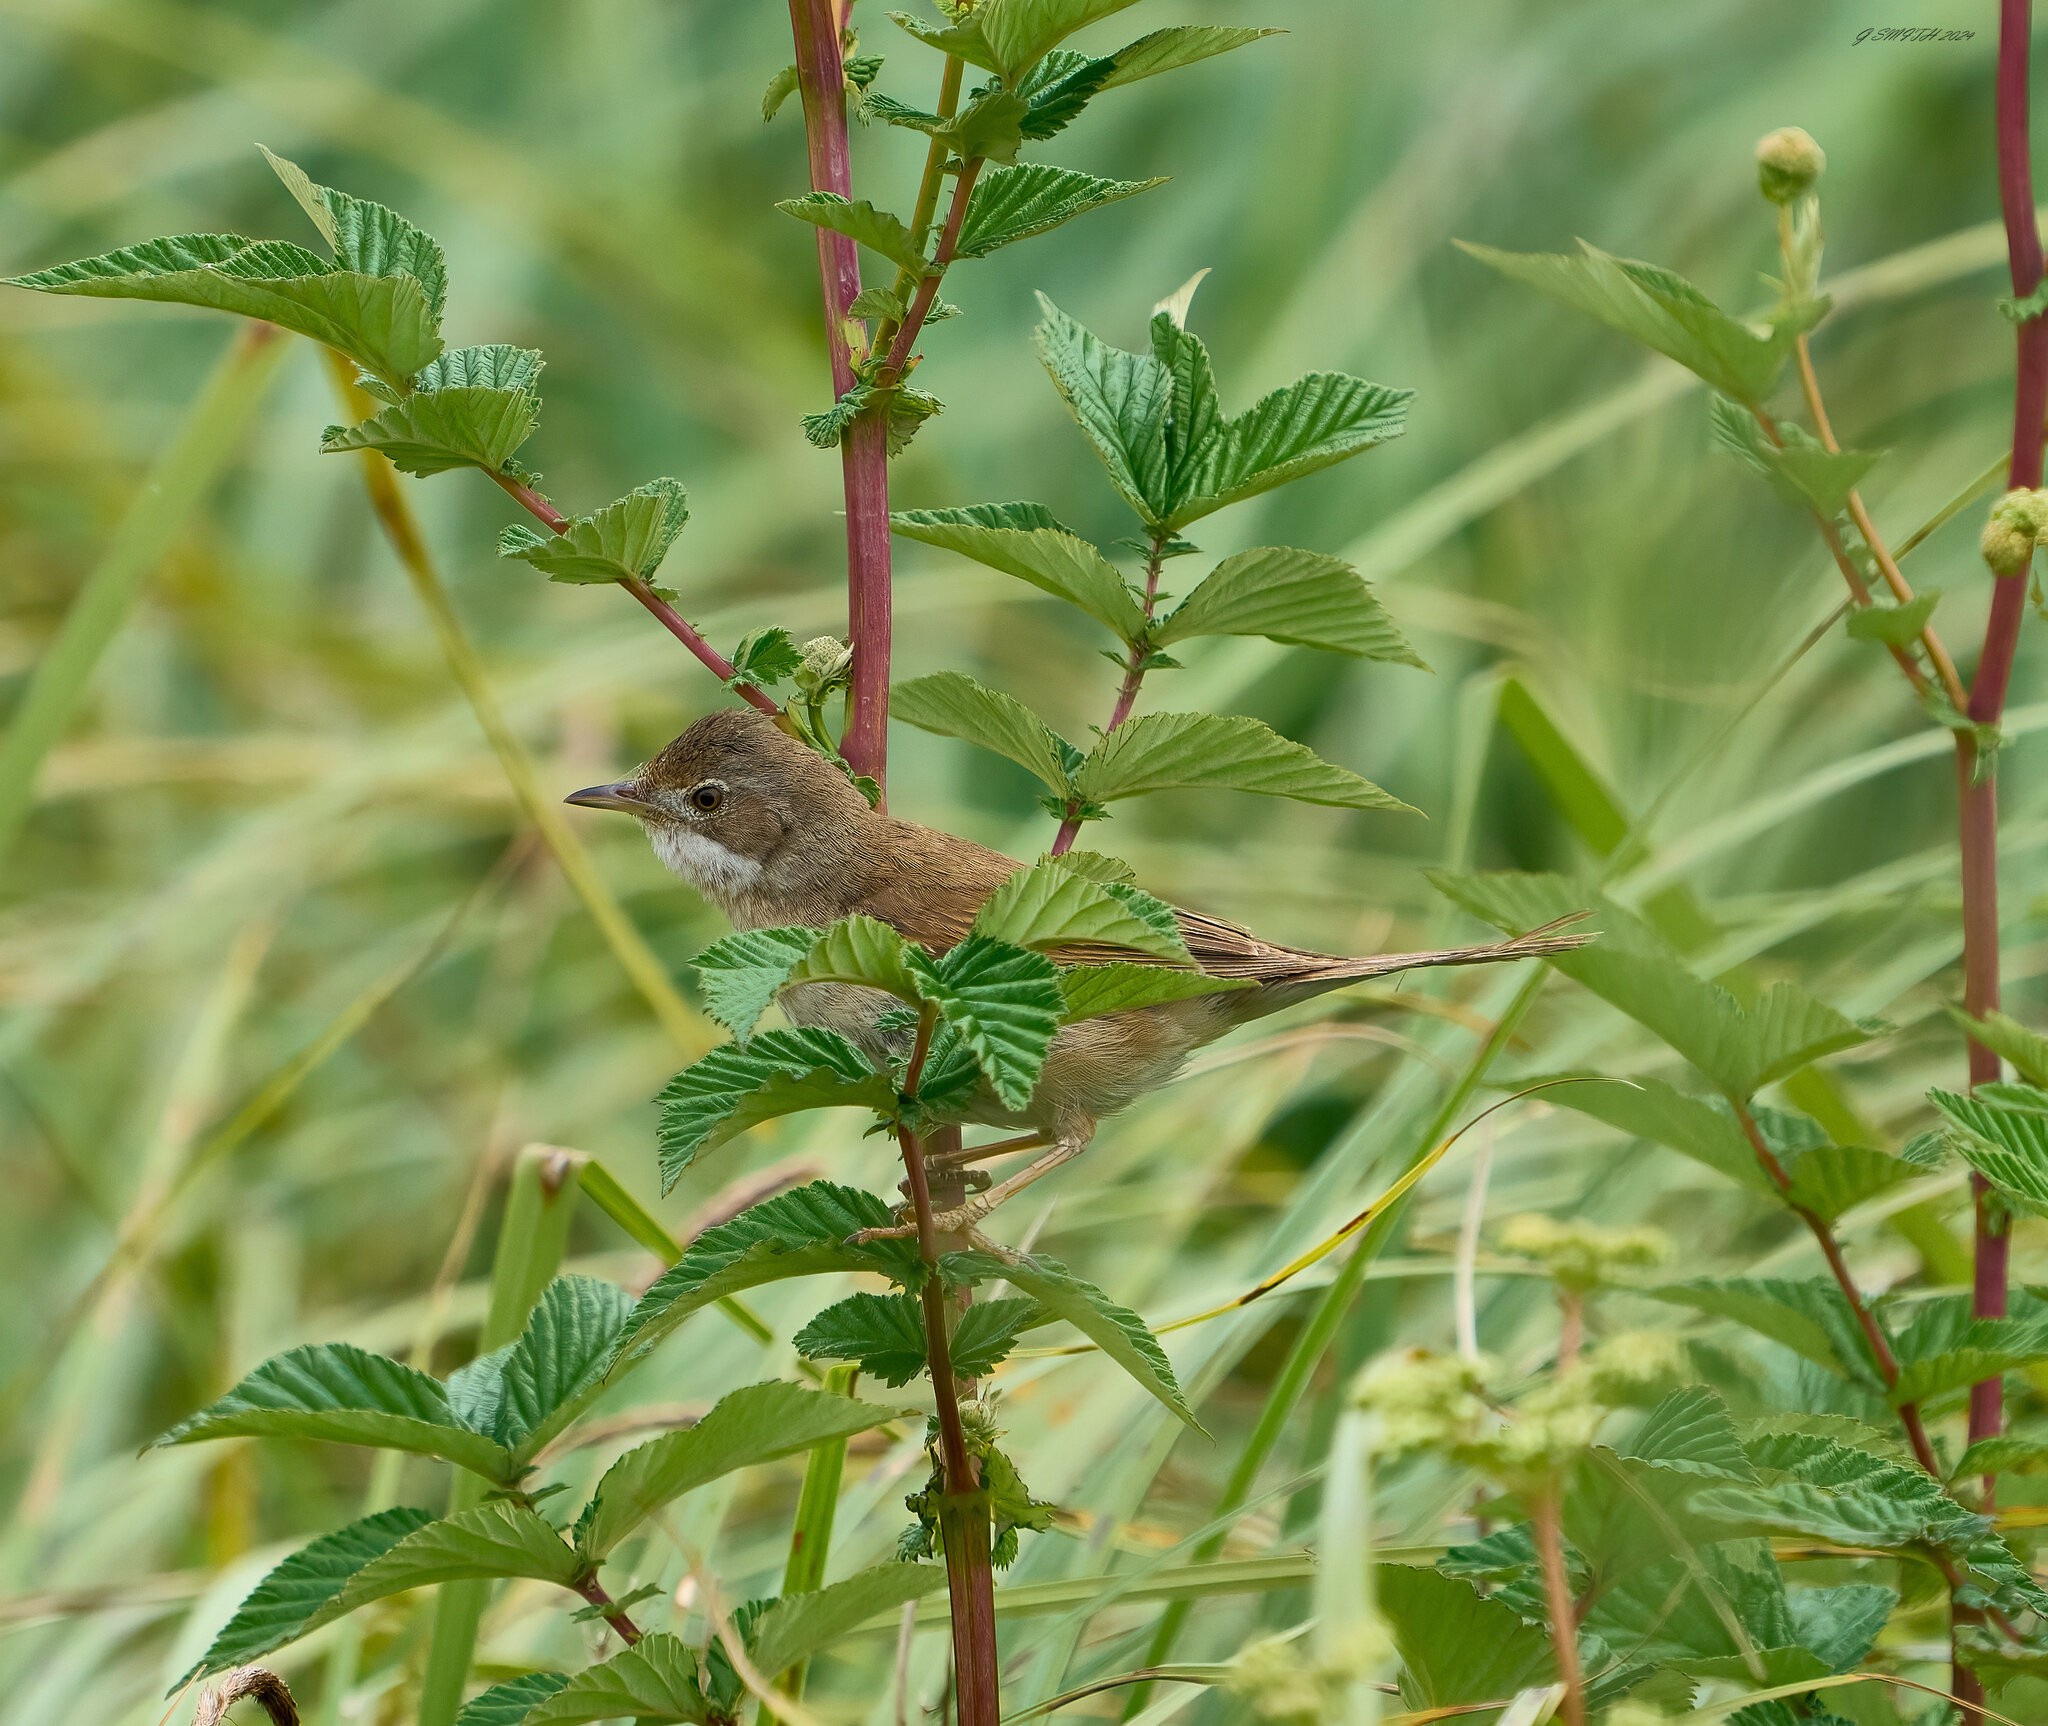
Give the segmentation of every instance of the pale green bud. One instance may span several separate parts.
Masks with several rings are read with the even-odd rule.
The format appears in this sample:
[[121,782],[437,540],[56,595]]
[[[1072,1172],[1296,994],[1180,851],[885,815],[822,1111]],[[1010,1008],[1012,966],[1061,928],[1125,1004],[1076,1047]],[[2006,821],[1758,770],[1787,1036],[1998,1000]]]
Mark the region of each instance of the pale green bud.
[[1601,1717],[1601,1726],[1671,1726],[1671,1718],[1653,1704],[1632,1698],[1617,1703]]
[[1661,1231],[1649,1228],[1608,1228],[1581,1221],[1564,1222],[1539,1213],[1512,1217],[1502,1228],[1500,1239],[1503,1250],[1538,1262],[1559,1285],[1582,1294],[1609,1280],[1614,1271],[1653,1268],[1671,1257],[1671,1242]]
[[1665,1331],[1647,1330],[1618,1333],[1588,1352],[1580,1364],[1590,1392],[1598,1401],[1614,1406],[1637,1402],[1671,1384],[1683,1374],[1684,1352],[1676,1337]]
[[821,695],[843,684],[849,675],[852,661],[852,649],[850,643],[831,636],[820,636],[807,641],[799,650],[801,664],[795,676],[797,687],[808,694]]
[[1359,1378],[1353,1397],[1358,1407],[1377,1417],[1376,1448],[1385,1454],[1422,1450],[1454,1450],[1474,1442],[1485,1429],[1489,1415],[1483,1371],[1478,1363],[1421,1349],[1412,1349],[1379,1356]]
[[1756,150],[1760,191],[1773,204],[1788,205],[1807,193],[1826,169],[1825,153],[1809,133],[1798,127],[1785,127],[1768,134],[1757,143]]
[[1993,507],[1980,539],[1980,552],[1988,566],[1999,576],[2016,576],[2024,573],[2030,565],[2034,550],[2048,531],[2048,490],[2015,489],[2008,492]]
[[1260,1717],[1294,1726],[1318,1726],[1325,1718],[1325,1688],[1320,1674],[1295,1639],[1273,1635],[1247,1644],[1232,1661],[1224,1682],[1227,1692],[1245,1699]]

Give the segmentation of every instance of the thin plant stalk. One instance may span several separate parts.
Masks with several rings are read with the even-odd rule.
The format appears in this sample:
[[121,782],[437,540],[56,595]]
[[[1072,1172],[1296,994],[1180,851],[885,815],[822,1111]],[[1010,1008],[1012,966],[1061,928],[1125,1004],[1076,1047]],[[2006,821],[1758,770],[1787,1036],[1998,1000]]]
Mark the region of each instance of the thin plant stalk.
[[[583,1160],[577,1153],[546,1144],[525,1147],[514,1163],[493,1260],[488,1308],[476,1343],[479,1355],[516,1340],[540,1295],[563,1261]],[[440,1585],[417,1717],[418,1726],[451,1726],[461,1706],[490,1585],[482,1581],[462,1581]],[[450,1513],[480,1504],[489,1488],[479,1477],[462,1470],[451,1488]]]
[[0,746],[0,859],[11,849],[34,802],[36,780],[42,762],[84,705],[95,669],[131,611],[144,586],[232,457],[287,347],[276,326],[251,321],[236,335],[175,433],[152,462],[111,539],[76,594],[54,639],[40,655]]
[[[843,1437],[818,1444],[809,1454],[793,1521],[791,1542],[780,1593],[781,1597],[817,1591],[823,1583],[847,1455],[847,1440]],[[809,1662],[804,1660],[780,1674],[765,1674],[777,1690],[800,1702],[804,1692]],[[828,1393],[851,1397],[858,1377],[857,1365],[837,1364],[827,1370],[822,1388]],[[777,1717],[764,1707],[757,1726],[775,1726]]]
[[[1126,657],[1124,675],[1103,735],[1108,736],[1130,716],[1136,702],[1152,652],[1146,636],[1157,606],[1166,535],[1152,538],[1145,568],[1142,607],[1143,624]],[[1078,804],[1069,802],[1050,850],[1053,855],[1066,855],[1077,837],[1084,818]]]
[[[506,721],[474,649],[461,626],[420,529],[388,461],[375,451],[362,453],[365,485],[373,510],[428,616],[451,672],[472,709],[526,818],[534,825],[619,964],[678,1048],[693,1059],[711,1044],[708,1024],[683,999],[660,961],[626,915],[567,822],[556,799],[543,792],[532,761]],[[336,384],[352,406],[366,411],[343,360],[329,353]]]
[[1576,1611],[1565,1560],[1558,1488],[1551,1482],[1535,1496],[1530,1506],[1532,1530],[1542,1576],[1550,1636],[1564,1693],[1559,1713],[1571,1726],[1584,1726],[1585,1716],[1583,1675],[1578,1657]]

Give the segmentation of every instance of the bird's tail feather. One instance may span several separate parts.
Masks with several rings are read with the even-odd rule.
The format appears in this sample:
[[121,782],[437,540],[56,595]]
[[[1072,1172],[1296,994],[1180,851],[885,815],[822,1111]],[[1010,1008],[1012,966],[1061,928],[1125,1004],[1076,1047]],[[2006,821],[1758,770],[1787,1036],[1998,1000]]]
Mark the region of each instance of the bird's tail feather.
[[1417,969],[1508,962],[1530,958],[1544,958],[1576,950],[1597,939],[1597,932],[1569,932],[1590,913],[1581,911],[1562,916],[1516,937],[1495,943],[1429,951],[1331,959],[1327,964],[1304,969],[1298,977],[1277,980],[1282,988],[1300,987],[1304,994],[1314,994],[1345,984]]

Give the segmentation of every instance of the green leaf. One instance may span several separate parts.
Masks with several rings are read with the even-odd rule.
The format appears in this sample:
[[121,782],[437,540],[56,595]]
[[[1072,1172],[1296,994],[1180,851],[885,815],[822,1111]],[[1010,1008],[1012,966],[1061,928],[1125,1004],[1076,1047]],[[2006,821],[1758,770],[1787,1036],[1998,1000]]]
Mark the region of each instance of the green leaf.
[[1037,1301],[1052,1318],[1072,1324],[1145,1389],[1194,1430],[1202,1430],[1181,1394],[1169,1360],[1143,1320],[1056,1260],[1040,1255],[1006,1254],[999,1256],[977,1251],[948,1255],[942,1267],[949,1281],[975,1282],[1000,1277]]
[[738,931],[720,938],[702,951],[694,961],[705,1011],[744,1043],[796,965],[819,940],[819,931],[799,925]]
[[920,40],[944,53],[955,56],[971,64],[989,71],[1000,71],[1001,67],[981,32],[978,15],[971,14],[956,24],[937,25],[903,12],[891,12],[885,15],[893,22]]
[[429,1511],[397,1507],[371,1515],[310,1543],[280,1562],[250,1591],[200,1659],[173,1687],[174,1692],[197,1679],[253,1661],[298,1638],[314,1618],[335,1599],[356,1572],[435,1519]]
[[1407,805],[1356,774],[1325,761],[1304,746],[1284,738],[1257,719],[1200,713],[1153,714],[1124,722],[1097,745],[1074,775],[1075,793],[1089,802],[1103,802],[1164,790],[1228,789],[1341,807],[1415,812]]
[[1028,770],[1058,796],[1068,792],[1068,759],[1077,753],[1023,704],[958,672],[941,672],[894,686],[891,697],[893,717],[920,729],[969,741],[1000,754]]
[[1866,1147],[1824,1145],[1797,1155],[1789,1164],[1792,1185],[1788,1197],[1792,1203],[1810,1210],[1831,1221],[1921,1172],[1891,1154]]
[[427,1524],[357,1571],[331,1603],[307,1622],[308,1630],[369,1603],[421,1587],[462,1580],[526,1577],[570,1589],[584,1568],[577,1555],[544,1519],[533,1511],[500,1500]]
[[521,526],[507,527],[499,537],[500,555],[524,560],[556,582],[588,584],[652,578],[689,516],[682,483],[670,478],[657,478],[587,516],[573,518],[562,533],[545,537]]
[[[1029,104],[1024,94],[996,85],[977,90],[951,121],[934,128],[935,135],[945,140],[958,157],[1013,163],[1026,134],[1025,127],[1030,115]],[[972,221],[971,206],[967,221]]]
[[1199,463],[1166,525],[1176,529],[1230,504],[1276,488],[1400,436],[1414,392],[1373,383],[1344,374],[1316,372],[1272,392],[1224,425],[1215,446],[1199,455]]
[[444,309],[446,293],[445,256],[437,241],[387,207],[313,183],[297,166],[258,144],[257,148],[319,229],[342,269],[376,277],[407,276],[420,283],[437,326]]
[[892,457],[906,448],[923,422],[943,410],[943,403],[936,397],[903,383],[881,386],[856,381],[828,410],[803,416],[802,425],[806,439],[821,450],[837,447],[853,424],[865,414],[876,411],[884,414],[887,451]]
[[[1402,1666],[1401,1691],[1404,1704],[1417,1709],[1446,1708],[1507,1697],[1554,1680],[1555,1661],[1547,1638],[1499,1600],[1480,1597],[1464,1582],[1428,1569],[1383,1564],[1376,1570],[1376,1604],[1389,1625]],[[1462,1718],[1481,1723],[1500,1717],[1479,1711]]]
[[[1052,862],[1017,870],[982,906],[971,933],[1022,948],[1048,950],[1079,943],[1122,948],[1189,965],[1194,962],[1171,911],[1149,895],[1140,895],[1140,909],[1128,902],[1132,889],[1105,887]],[[1166,911],[1163,918],[1143,914],[1154,906]]]
[[1133,5],[1136,0],[985,0],[972,16],[997,69],[1013,86],[1048,52],[1079,28]]
[[1853,1312],[1834,1281],[1826,1279],[1695,1279],[1640,1291],[1645,1295],[1733,1321],[1774,1340],[1828,1370],[1874,1389],[1882,1389],[1882,1382]]
[[263,1363],[222,1398],[167,1431],[154,1444],[164,1446],[243,1436],[307,1439],[365,1445],[439,1457],[501,1482],[514,1470],[507,1448],[458,1420],[442,1383],[404,1364],[343,1342],[294,1348]]
[[1020,1109],[1030,1100],[1060,1018],[1062,1001],[1054,965],[1042,955],[979,935],[972,935],[938,959],[926,992],[967,1046],[997,1097],[1007,1108]]
[[763,1675],[773,1680],[783,1672],[820,1654],[871,1618],[921,1598],[945,1585],[945,1572],[941,1567],[891,1562],[873,1566],[817,1591],[786,1596],[771,1603],[754,1621],[749,1632],[752,1659]]
[[973,189],[955,249],[956,258],[981,258],[1004,246],[1047,231],[1079,215],[1165,183],[1163,176],[1136,183],[1107,179],[1043,163],[1028,163],[984,170]]
[[1117,63],[1110,57],[1099,58],[1069,50],[1056,49],[1047,55],[1016,87],[1016,93],[1027,104],[1018,125],[1021,137],[1039,142],[1051,138],[1073,122],[1115,73]]
[[502,1354],[497,1369],[498,1393],[495,1417],[488,1431],[512,1452],[515,1463],[528,1461],[580,1414],[598,1390],[620,1334],[635,1303],[625,1291],[609,1283],[582,1276],[558,1276],[543,1291],[517,1340]]
[[702,1689],[699,1654],[672,1635],[654,1632],[600,1664],[576,1674],[524,1718],[528,1726],[578,1726],[630,1717],[637,1722],[702,1723],[711,1719],[710,1705]]
[[806,954],[790,969],[789,986],[813,982],[863,985],[883,991],[910,1005],[929,998],[932,970],[921,951],[889,925],[871,917],[859,914],[841,919],[815,940]]
[[1173,508],[1166,445],[1166,427],[1172,396],[1172,377],[1153,356],[1127,353],[1100,340],[1041,294],[1039,300],[1044,316],[1034,335],[1040,357],[1067,407],[1107,470],[1112,484],[1143,520],[1157,527]]
[[1718,394],[1711,405],[1712,434],[1715,444],[1763,475],[1783,499],[1831,519],[1843,509],[1849,496],[1879,458],[1880,451],[1829,451],[1823,443],[1789,421],[1778,428],[1783,443],[1772,443],[1751,411]]
[[1156,646],[1203,635],[1256,635],[1284,643],[1352,654],[1368,659],[1403,663],[1426,669],[1356,570],[1344,560],[1294,548],[1258,547],[1225,558],[1148,636]]
[[1513,253],[1459,241],[1460,247],[1486,265],[1581,310],[1691,370],[1717,391],[1745,405],[1760,403],[1769,395],[1789,353],[1793,331],[1783,326],[1764,332],[1728,316],[1684,279],[1649,264],[1618,258],[1580,241],[1580,256]]
[[805,662],[786,629],[775,627],[750,632],[742,638],[731,657],[734,675],[728,684],[750,683],[765,689],[794,678]]
[[1901,1374],[1890,1395],[1894,1404],[1925,1401],[2048,1358],[2048,1313],[2034,1297],[2015,1295],[2016,1316],[1996,1319],[1977,1318],[1962,1297],[1940,1297],[1915,1303],[1892,1341]]
[[640,1358],[691,1313],[726,1296],[756,1286],[793,1277],[840,1272],[869,1272],[914,1289],[924,1275],[915,1242],[888,1238],[851,1246],[848,1238],[862,1230],[889,1227],[896,1221],[886,1205],[871,1193],[820,1180],[780,1194],[697,1236],[683,1256],[641,1296],[615,1347],[614,1361]]
[[907,311],[903,300],[890,289],[871,286],[862,290],[848,306],[848,315],[861,318],[892,318],[900,321]]
[[823,1442],[870,1429],[901,1417],[905,1411],[770,1381],[738,1389],[722,1398],[694,1427],[664,1435],[625,1454],[606,1471],[577,1530],[578,1548],[592,1562],[601,1561],[624,1537],[663,1504],[739,1468],[788,1456]]
[[775,73],[764,90],[761,102],[761,114],[764,122],[772,120],[789,97],[800,90],[800,75],[797,66],[790,64]]
[[2048,1087],[2048,1039],[2036,1034],[2002,1011],[1994,1010],[1979,1019],[1952,1005],[1948,1010],[1949,1017],[1970,1035],[2014,1067],[2022,1079],[2032,1086]]
[[568,1674],[541,1670],[492,1686],[465,1703],[455,1719],[454,1726],[521,1726],[535,1707],[555,1694],[571,1681]]
[[397,391],[441,351],[437,313],[422,282],[407,274],[379,276],[331,266],[303,247],[227,234],[189,234],[162,238],[0,282],[45,293],[171,302],[221,310],[264,320],[331,346]]
[[1553,1079],[1544,1096],[1550,1101],[1577,1110],[1622,1131],[1668,1145],[1743,1186],[1776,1197],[1777,1192],[1729,1109],[1718,1100],[1687,1096],[1659,1079],[1638,1076],[1622,1084],[1593,1077],[1584,1083],[1558,1084]]
[[1062,1022],[1070,1024],[1115,1013],[1254,987],[1254,979],[1213,977],[1199,972],[1131,962],[1114,962],[1106,964],[1061,967],[1058,978],[1064,1004]]
[[[863,1373],[878,1378],[891,1388],[903,1385],[926,1370],[927,1358],[922,1301],[915,1294],[880,1295],[859,1293],[817,1314],[793,1339],[797,1350],[808,1358],[858,1361]],[[1011,1298],[977,1302],[962,1313],[951,1336],[949,1353],[956,1376],[982,1378],[1008,1354],[1020,1332],[1046,1320],[1035,1300]]]
[[1831,1672],[1847,1672],[1866,1658],[1900,1598],[1893,1589],[1873,1583],[1849,1583],[1830,1587],[1806,1587],[1788,1591],[1787,1602],[1795,1624],[1797,1642],[1815,1654]]
[[1871,605],[1852,610],[1846,618],[1847,633],[1854,639],[1872,641],[1903,648],[1912,646],[1923,633],[1942,594],[1942,589],[1930,588],[1921,591],[1909,602],[1899,605]]
[[[2010,1205],[2036,1215],[2048,1215],[2048,1114],[2033,1108],[2000,1106],[1978,1095],[1964,1096],[1937,1089],[1928,1092],[1929,1100],[1944,1119],[1946,1140],[1971,1167],[1988,1181]],[[2048,1105],[2048,1094],[2042,1094],[2043,1105]]]
[[1757,1477],[1726,1406],[1719,1393],[1704,1385],[1690,1385],[1669,1393],[1643,1420],[1627,1443],[1617,1447],[1618,1454],[1682,1473],[1752,1483]]
[[534,431],[541,401],[533,385],[542,365],[536,351],[499,345],[445,352],[422,372],[414,392],[355,427],[328,426],[320,439],[323,454],[371,449],[383,452],[400,470],[423,477],[471,465],[493,474],[510,471],[513,456]]
[[944,510],[899,512],[891,516],[892,529],[902,536],[958,553],[1065,600],[1103,623],[1128,643],[1144,629],[1144,616],[1126,581],[1100,552],[1059,525],[1041,505],[1013,503]]
[[674,1077],[660,1094],[660,1164],[665,1192],[697,1157],[764,1121],[808,1109],[850,1107],[890,1114],[897,1103],[894,1083],[874,1070],[851,1042],[835,1033],[809,1027],[764,1032],[744,1046],[719,1047]]
[[2034,1475],[2048,1473],[2048,1441],[2009,1435],[1976,1441],[1968,1447],[1951,1472],[1951,1478],[1959,1480],[1983,1473],[2016,1473]]
[[813,192],[776,203],[776,208],[807,223],[845,235],[918,277],[925,273],[925,262],[914,244],[912,234],[901,219],[864,199],[851,201],[831,192]]
[[1113,69],[1101,88],[1115,88],[1213,57],[1266,37],[1286,33],[1282,30],[1223,26],[1175,26],[1152,32],[1108,56]]

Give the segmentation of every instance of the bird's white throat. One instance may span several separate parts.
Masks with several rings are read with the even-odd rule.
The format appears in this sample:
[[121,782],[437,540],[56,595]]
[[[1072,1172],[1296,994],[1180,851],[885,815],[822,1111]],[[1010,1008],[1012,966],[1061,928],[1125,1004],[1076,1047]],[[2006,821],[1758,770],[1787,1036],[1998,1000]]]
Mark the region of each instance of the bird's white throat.
[[664,822],[650,828],[650,840],[659,858],[671,871],[717,899],[746,892],[760,880],[763,866],[757,861],[743,856],[698,831]]

